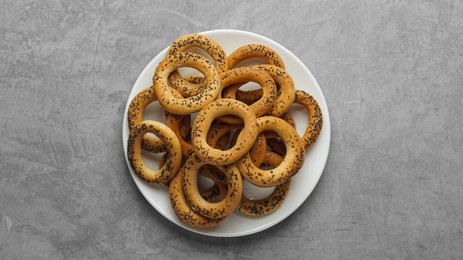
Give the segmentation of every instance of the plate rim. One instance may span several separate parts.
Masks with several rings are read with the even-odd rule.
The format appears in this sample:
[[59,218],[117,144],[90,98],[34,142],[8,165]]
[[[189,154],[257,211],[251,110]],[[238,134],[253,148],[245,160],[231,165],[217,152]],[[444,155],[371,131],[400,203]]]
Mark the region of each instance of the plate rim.
[[270,228],[276,225],[294,213],[310,196],[317,185],[325,169],[330,151],[331,143],[331,127],[328,106],[326,99],[320,86],[311,72],[301,60],[287,48],[275,41],[262,35],[252,32],[234,29],[215,29],[198,33],[201,34],[233,33],[244,34],[253,37],[259,38],[265,41],[268,41],[278,46],[285,51],[287,55],[291,56],[311,79],[315,84],[315,86],[319,91],[321,97],[324,101],[325,108],[324,106],[323,123],[324,131],[326,131],[328,145],[326,154],[323,159],[323,165],[320,173],[311,187],[308,187],[309,192],[306,198],[295,207],[279,217],[260,226],[246,231],[231,233],[222,233],[218,232],[214,233],[208,233],[207,230],[198,230],[186,225],[181,225],[170,218],[170,214],[166,212],[161,208],[144,192],[139,183],[135,180],[136,176],[130,166],[127,155],[126,142],[124,138],[127,131],[126,127],[127,123],[127,114],[130,103],[130,97],[134,87],[138,85],[141,80],[141,76],[145,70],[147,70],[157,57],[166,51],[170,47],[168,46],[151,59],[141,72],[132,87],[130,91],[123,117],[122,132],[122,146],[124,153],[127,167],[137,188],[143,196],[150,204],[154,208],[164,217],[175,225],[200,235],[215,237],[240,237],[255,234]]

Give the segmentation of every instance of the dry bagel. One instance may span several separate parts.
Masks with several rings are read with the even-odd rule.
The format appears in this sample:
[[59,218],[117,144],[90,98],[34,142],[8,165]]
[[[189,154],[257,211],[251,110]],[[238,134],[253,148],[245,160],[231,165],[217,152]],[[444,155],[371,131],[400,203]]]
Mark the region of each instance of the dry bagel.
[[[231,70],[230,70],[223,74],[221,80],[221,90],[226,88],[237,83],[248,82],[252,81],[258,83],[261,87],[262,91],[262,95],[260,99],[251,105],[250,104],[250,108],[255,114],[257,118],[268,112],[272,108],[273,104],[276,99],[276,86],[274,81],[270,75],[262,70],[249,68],[247,67],[243,67]],[[226,116],[221,118],[221,120],[227,123],[232,124],[237,124],[241,121],[235,117],[230,116]],[[219,92],[219,99],[221,94]]]
[[[169,112],[180,115],[187,115],[199,111],[208,104],[215,100],[220,90],[220,80],[219,75],[213,64],[205,58],[196,54],[186,52],[166,57],[159,65],[156,69],[153,79],[153,86],[155,94],[162,106]],[[187,98],[176,98],[172,93],[172,89],[169,85],[167,79],[168,75],[173,71],[183,66],[190,66],[198,70],[204,74],[207,80],[207,85],[201,93]]]
[[[275,186],[273,192],[268,196],[264,198],[256,200],[252,200],[248,198],[243,194],[240,203],[237,208],[241,212],[248,215],[257,216],[265,215],[270,213],[276,210],[282,204],[288,193],[291,183],[291,179],[282,184]],[[275,153],[268,151],[263,161],[263,164],[268,164],[275,167],[279,165],[283,160],[281,156]]]
[[274,65],[278,67],[285,68],[284,63],[278,53],[269,47],[259,44],[250,44],[241,47],[237,49],[232,53],[228,57],[228,65],[230,69],[234,68],[237,64],[247,59],[252,58],[256,58],[256,57],[265,59],[269,64]]
[[216,218],[214,219],[205,217],[193,210],[189,205],[187,201],[183,192],[183,186],[184,168],[182,167],[178,172],[178,174],[171,180],[169,187],[169,192],[171,204],[174,211],[177,216],[184,222],[192,226],[199,227],[209,227],[216,226],[226,219],[224,218]]
[[[194,121],[192,129],[192,142],[196,155],[208,164],[217,165],[224,165],[232,163],[236,161],[249,151],[253,144],[257,136],[257,127],[255,114],[250,110],[248,106],[241,102],[230,99],[220,99],[211,103],[200,111]],[[224,151],[211,147],[207,142],[207,135],[214,119],[229,114],[240,117],[244,123],[243,129],[238,137],[236,144],[228,150]]]
[[[168,127],[160,122],[152,121],[143,121],[135,125],[129,135],[127,149],[127,155],[129,163],[136,174],[144,180],[148,182],[165,183],[174,177],[180,167],[182,160],[182,154],[180,142],[173,131]],[[164,143],[168,156],[165,164],[161,169],[157,170],[152,169],[144,163],[141,153],[141,143],[142,139],[146,133],[153,133]]]
[[[173,56],[186,51],[192,47],[197,47],[207,52],[215,62],[218,73],[220,74],[228,70],[227,56],[221,46],[215,41],[206,35],[198,34],[187,34],[174,41],[167,52],[167,56]],[[183,96],[188,97],[198,95],[206,86],[206,79],[202,76],[193,78],[194,82],[186,78],[182,78],[177,69],[169,75],[168,79],[173,88],[177,89]]]
[[197,155],[191,155],[188,159],[184,166],[183,191],[190,206],[203,216],[210,218],[222,218],[232,213],[241,200],[242,190],[242,184],[241,175],[235,164],[230,164],[224,167],[218,166],[225,175],[227,180],[227,194],[224,199],[216,203],[212,203],[208,202],[202,198],[199,192],[197,180],[199,168],[205,164]]
[[285,143],[286,150],[286,154],[282,163],[276,168],[269,170],[263,170],[259,168],[253,163],[249,153],[238,160],[237,165],[244,178],[256,186],[265,187],[269,187],[279,185],[284,183],[298,172],[304,160],[305,150],[297,132],[293,127],[283,120],[279,118],[269,116],[257,118],[258,129],[258,133],[262,133],[264,131],[275,131]]
[[309,116],[309,122],[304,134],[301,138],[304,144],[306,149],[313,143],[315,142],[318,137],[322,127],[323,121],[322,113],[317,101],[309,94],[307,92],[300,90],[296,90],[296,97],[294,102],[302,105],[308,110]]

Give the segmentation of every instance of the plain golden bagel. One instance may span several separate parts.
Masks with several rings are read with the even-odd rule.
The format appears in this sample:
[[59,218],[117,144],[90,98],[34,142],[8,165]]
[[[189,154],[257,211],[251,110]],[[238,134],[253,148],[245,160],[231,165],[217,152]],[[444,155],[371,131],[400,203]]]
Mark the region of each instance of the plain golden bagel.
[[184,222],[192,226],[199,227],[209,227],[216,226],[226,219],[224,218],[217,218],[213,219],[202,216],[191,208],[188,203],[183,192],[183,188],[184,166],[178,172],[178,174],[174,177],[170,183],[169,188],[169,192],[171,204],[174,211],[177,216]]
[[322,127],[323,121],[322,113],[317,101],[309,94],[307,92],[300,90],[296,90],[296,97],[294,102],[302,105],[308,110],[309,116],[309,120],[308,125],[303,136],[302,135],[302,140],[304,144],[306,149],[313,143],[315,142],[318,137]]
[[[250,104],[250,109],[255,113],[256,117],[259,117],[266,113],[271,109],[276,99],[276,94],[277,94],[275,82],[269,74],[264,71],[259,69],[255,69],[247,67],[242,67],[240,68],[232,69],[223,74],[221,80],[221,88],[222,90],[228,87],[237,83],[250,82],[250,81],[255,82],[260,85],[262,90],[262,94],[261,98],[251,105]],[[240,120],[235,117],[226,116],[221,118],[221,120],[227,123],[234,124],[240,123]]]
[[[169,112],[180,115],[187,115],[199,111],[208,104],[215,100],[219,93],[220,89],[220,80],[219,75],[213,64],[208,59],[196,54],[186,52],[166,57],[159,65],[156,69],[153,79],[153,86],[155,94],[162,106]],[[195,68],[205,75],[207,81],[207,85],[202,92],[197,95],[186,98],[177,98],[173,95],[167,79],[171,72],[181,67],[185,67],[185,66]]]
[[[272,193],[268,196],[262,199],[254,200],[248,199],[243,193],[240,203],[237,208],[241,212],[248,215],[256,216],[260,216],[268,214],[278,209],[283,202],[287,195],[291,184],[291,178],[288,181],[275,187]],[[263,161],[263,164],[268,165],[275,167],[279,165],[283,160],[281,156],[275,153],[268,151]]]
[[[215,41],[206,35],[198,34],[189,34],[181,37],[174,41],[168,50],[166,57],[176,55],[182,52],[186,52],[189,48],[194,47],[200,48],[210,55],[215,62],[218,73],[220,74],[228,70],[227,57],[221,46]],[[182,77],[177,70],[169,75],[168,79],[171,85],[180,92],[183,96],[188,97],[198,95],[206,86],[206,79],[202,76],[193,78],[193,81]]]
[[[196,155],[207,164],[218,165],[225,165],[230,164],[236,161],[246,154],[250,150],[256,139],[257,135],[256,115],[251,111],[247,105],[239,101],[230,99],[219,99],[204,107],[198,114],[194,121],[192,129],[192,142]],[[234,115],[240,117],[244,123],[243,129],[238,137],[235,145],[229,149],[224,151],[211,147],[207,142],[207,134],[214,119],[225,115]]]
[[228,65],[230,69],[234,68],[237,64],[247,59],[252,58],[261,58],[265,59],[268,64],[283,68],[285,68],[283,61],[276,51],[266,46],[259,44],[250,44],[241,47],[237,49],[232,53],[228,57]]
[[[160,122],[152,121],[142,121],[135,126],[129,134],[127,150],[127,155],[129,163],[134,171],[139,177],[148,182],[165,183],[174,177],[180,167],[182,160],[182,154],[180,142],[173,131],[168,127]],[[168,156],[164,166],[158,170],[151,169],[144,163],[141,152],[141,142],[146,133],[151,133],[156,135],[165,145]]]
[[286,154],[282,163],[275,168],[270,170],[262,170],[253,163],[249,153],[238,160],[237,165],[244,178],[256,186],[265,187],[269,187],[279,185],[284,183],[298,172],[304,160],[305,154],[305,150],[297,132],[293,127],[283,120],[279,118],[269,116],[257,118],[258,132],[261,133],[264,131],[275,131],[284,142],[286,149]]
[[192,154],[188,159],[184,166],[183,189],[186,199],[190,206],[203,216],[210,218],[222,218],[232,213],[240,202],[242,194],[242,182],[241,175],[235,164],[230,164],[226,166],[219,166],[217,167],[225,174],[227,182],[227,194],[221,201],[214,203],[207,202],[201,195],[198,188],[198,172],[201,166],[207,164],[198,157]]

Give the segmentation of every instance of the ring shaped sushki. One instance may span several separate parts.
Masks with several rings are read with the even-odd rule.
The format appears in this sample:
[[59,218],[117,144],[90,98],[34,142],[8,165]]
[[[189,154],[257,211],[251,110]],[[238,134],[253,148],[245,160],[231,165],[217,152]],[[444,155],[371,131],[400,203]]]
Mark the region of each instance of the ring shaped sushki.
[[201,195],[199,192],[198,183],[198,172],[201,166],[206,165],[198,156],[192,155],[188,159],[184,166],[183,189],[186,198],[190,206],[199,213],[204,216],[210,218],[222,218],[232,213],[240,202],[242,194],[242,181],[240,172],[234,163],[224,166],[219,166],[217,167],[225,174],[227,182],[227,195],[221,201],[214,203],[207,202]]
[[[130,132],[134,126],[143,120],[143,114],[146,107],[153,102],[157,100],[152,87],[148,87],[139,92],[134,98],[131,102],[128,109],[128,125]],[[142,140],[142,149],[149,152],[158,153],[165,152],[165,147],[161,140],[155,137],[149,135],[145,135]],[[181,94],[177,90],[172,90],[172,94],[177,98],[182,98]]]
[[[261,199],[254,200],[247,198],[243,193],[240,203],[237,208],[241,212],[248,215],[256,216],[260,216],[268,214],[278,209],[283,202],[287,195],[291,184],[291,179],[282,184],[275,186],[275,187],[271,194],[266,197]],[[263,164],[267,164],[276,167],[283,161],[283,157],[273,152],[267,151],[263,160]]]
[[[247,105],[239,101],[230,99],[219,99],[204,107],[197,115],[194,121],[192,129],[192,142],[196,155],[207,164],[218,165],[226,165],[234,162],[241,158],[250,150],[256,139],[257,135],[257,123],[255,114],[251,111]],[[225,151],[211,147],[207,142],[207,135],[214,119],[225,115],[234,115],[240,117],[244,124],[240,134],[235,145],[229,149]]]
[[302,105],[308,110],[309,116],[309,121],[305,132],[301,138],[304,144],[306,149],[313,143],[315,142],[318,137],[322,127],[323,121],[322,113],[317,101],[311,95],[306,92],[301,90],[296,90],[296,98],[294,102]]
[[174,211],[177,216],[184,222],[192,226],[199,227],[210,227],[215,226],[219,224],[225,220],[225,218],[208,218],[203,216],[192,209],[188,203],[184,194],[183,189],[184,167],[182,167],[178,172],[176,176],[171,180],[169,187],[169,192],[171,204]]
[[265,59],[268,64],[277,66],[278,67],[285,68],[284,62],[277,52],[270,48],[264,45],[258,44],[248,44],[237,49],[229,55],[227,59],[228,61],[228,65],[230,69],[234,68],[239,63],[250,58],[261,58]]
[[[220,45],[210,37],[200,34],[187,34],[174,41],[167,52],[167,57],[170,56],[176,55],[182,52],[186,52],[189,48],[194,47],[200,48],[210,55],[215,62],[218,73],[220,74],[228,70],[227,58],[226,54]],[[207,82],[206,78],[202,76],[193,78],[193,80],[190,80],[181,76],[177,69],[169,75],[168,79],[173,88],[177,89],[183,96],[188,97],[198,95],[206,86]]]
[[[162,61],[156,69],[153,79],[153,86],[155,94],[161,105],[169,112],[180,115],[187,115],[198,111],[216,99],[220,90],[220,80],[219,75],[213,64],[207,59],[199,55],[185,52],[170,56],[169,56]],[[184,66],[195,68],[204,74],[207,79],[207,85],[203,91],[197,95],[186,98],[177,98],[174,96],[167,80],[168,75],[173,71]]]
[[[294,83],[290,75],[283,69],[279,67],[271,65],[257,65],[250,68],[264,71],[270,75],[275,82],[277,87],[281,92],[277,96],[275,101],[272,106],[268,111],[268,115],[279,117],[286,111],[289,109],[290,105],[294,102],[295,96],[295,92]],[[239,89],[243,84],[235,84],[228,89],[221,95],[225,98],[229,98],[236,99],[248,104],[252,104],[258,100],[259,100],[263,93],[261,89],[259,89],[248,91],[243,91]]]
[[[173,131],[165,125],[159,122],[146,120],[139,123],[133,128],[129,135],[127,150],[127,155],[129,163],[134,171],[139,177],[148,182],[165,183],[174,177],[180,167],[182,160],[182,154],[180,142]],[[158,170],[155,170],[149,167],[144,163],[141,152],[141,142],[146,133],[150,133],[154,134],[162,141],[166,148],[167,155],[167,159],[163,167]]]
[[[243,67],[228,71],[222,75],[221,89],[225,89],[226,87],[237,83],[246,82],[255,82],[261,86],[262,90],[262,97],[257,101],[250,106],[250,108],[258,118],[271,109],[276,98],[276,94],[277,94],[275,82],[269,74],[257,69]],[[241,122],[238,118],[230,116],[226,116],[219,119],[227,123],[233,124],[237,124]]]
[[262,170],[253,163],[249,153],[242,157],[237,163],[239,169],[244,178],[256,186],[265,187],[269,187],[279,185],[284,183],[298,172],[302,165],[305,155],[305,150],[297,132],[293,127],[283,120],[279,118],[269,116],[257,118],[258,133],[262,133],[264,131],[273,131],[278,134],[280,138],[284,141],[286,149],[286,154],[282,163],[273,169],[267,170]]

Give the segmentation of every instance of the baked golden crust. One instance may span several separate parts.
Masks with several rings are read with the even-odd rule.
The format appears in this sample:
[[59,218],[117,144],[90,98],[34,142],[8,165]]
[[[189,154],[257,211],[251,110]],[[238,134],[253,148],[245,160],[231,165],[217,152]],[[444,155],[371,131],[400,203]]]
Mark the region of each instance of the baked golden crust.
[[[256,216],[260,216],[268,214],[274,211],[280,207],[287,195],[291,184],[291,179],[282,184],[275,186],[273,192],[268,196],[264,198],[256,200],[250,199],[243,195],[237,209],[241,212],[248,215]],[[274,167],[278,166],[283,161],[283,157],[273,152],[267,151],[264,158],[263,163],[265,165],[270,165]]]
[[309,122],[304,134],[301,138],[303,142],[306,149],[315,142],[318,137],[322,127],[323,121],[322,113],[317,101],[309,94],[302,90],[296,90],[296,97],[294,102],[302,105],[308,110],[309,116]]
[[203,216],[192,209],[188,203],[183,192],[183,188],[184,168],[182,167],[178,172],[178,174],[171,180],[169,187],[169,194],[172,207],[176,215],[184,222],[192,226],[199,227],[209,227],[216,226],[226,219],[224,218],[208,218]]
[[[134,98],[131,102],[128,109],[128,126],[130,131],[140,122],[142,121],[143,117],[143,112],[146,107],[153,102],[157,100],[154,94],[154,91],[152,87],[148,87],[139,92]],[[155,153],[165,152],[165,147],[163,143],[157,138],[148,135],[143,137],[142,144],[142,149]]]
[[[228,70],[227,56],[221,46],[211,38],[205,35],[199,34],[187,34],[174,41],[168,50],[166,56],[174,56],[182,52],[186,52],[189,48],[194,47],[200,48],[210,55],[215,62],[218,73],[221,74]],[[178,71],[176,70],[169,75],[168,79],[172,87],[178,90],[185,97],[195,96],[202,92],[206,86],[206,78],[202,76],[198,76],[187,79],[182,78]]]
[[[240,47],[227,57],[221,46],[211,38],[198,34],[190,34],[178,38],[168,49],[165,59],[160,62],[154,73],[152,87],[144,89],[131,101],[128,110],[129,135],[127,153],[130,166],[143,181],[169,184],[170,201],[175,213],[183,222],[196,227],[210,227],[220,224],[236,209],[245,214],[255,216],[267,215],[279,208],[289,191],[291,179],[303,165],[306,149],[318,138],[322,125],[322,114],[317,102],[311,95],[301,90],[295,90],[293,81],[278,53],[265,45],[251,44]],[[297,132],[294,119],[288,109],[294,102],[305,106],[309,114],[309,123],[302,138]],[[275,187],[274,191],[266,198],[255,200],[243,196],[243,178],[259,187]],[[142,119],[145,107],[156,100],[160,103],[166,116],[166,124]],[[141,155],[141,149],[153,152],[164,152],[158,170],[151,169],[145,164]],[[235,68],[240,62],[252,58],[263,58],[267,64]],[[182,67],[192,67],[202,73],[182,78],[177,70]],[[244,92],[238,88],[250,81],[260,84],[261,89]],[[208,188],[198,187],[198,176],[203,176],[212,180],[215,184]],[[188,51],[192,46],[202,49],[212,57],[214,63],[205,57]],[[191,127],[192,114],[198,113]],[[260,167],[269,164],[271,169]],[[147,134],[154,133],[157,138]]]
[[284,183],[298,172],[304,160],[305,152],[297,132],[293,127],[283,120],[279,118],[269,116],[257,118],[258,133],[262,133],[264,131],[275,131],[285,143],[286,150],[286,154],[282,163],[276,168],[269,170],[263,170],[259,168],[253,163],[249,153],[238,160],[237,165],[244,178],[256,186],[265,187],[275,186]]
[[252,58],[262,58],[266,60],[269,64],[274,65],[278,67],[285,68],[284,62],[277,52],[270,48],[270,47],[259,44],[248,44],[237,49],[228,56],[228,65],[230,69],[234,68],[239,63],[247,59]]
[[[269,74],[256,69],[243,67],[231,70],[230,70],[222,75],[221,82],[221,90],[222,90],[237,83],[248,82],[252,81],[257,83],[261,86],[262,92],[261,98],[249,106],[256,116],[259,117],[266,113],[273,105],[276,98],[276,86],[274,81]],[[225,122],[232,124],[237,124],[241,122],[240,120],[235,117],[225,116],[219,119]],[[221,98],[221,91],[219,92],[219,98]]]
[[[155,94],[162,106],[169,112],[180,115],[186,115],[197,112],[210,103],[215,100],[219,93],[220,89],[220,80],[219,75],[213,64],[205,58],[196,54],[186,52],[166,57],[158,66],[153,77],[153,86]],[[185,98],[177,98],[173,95],[167,79],[171,72],[183,66],[193,67],[203,73],[207,80],[207,85],[202,92],[197,94],[197,95]]]
[[191,155],[188,159],[184,166],[183,191],[188,202],[192,208],[202,215],[209,218],[222,218],[232,213],[239,203],[242,195],[242,185],[241,174],[234,163],[224,166],[217,166],[223,172],[226,177],[227,183],[227,194],[221,201],[214,203],[207,202],[199,193],[197,178],[200,167],[206,164],[197,155]]
[[[232,99],[218,99],[202,109],[198,114],[193,124],[192,133],[192,142],[196,155],[207,164],[218,165],[225,165],[230,164],[236,161],[249,151],[253,144],[257,136],[256,116],[255,115],[246,104]],[[224,151],[211,147],[207,142],[207,134],[212,124],[213,120],[224,115],[234,115],[240,117],[244,123],[243,129],[238,137],[237,143],[229,149]]]
[[[180,142],[173,131],[165,125],[159,122],[146,120],[148,121],[143,121],[134,126],[130,132],[128,140],[127,153],[129,163],[134,171],[139,177],[148,182],[165,183],[174,177],[180,167],[182,160],[182,155]],[[165,165],[157,171],[149,167],[144,162],[141,153],[141,142],[146,133],[151,133],[156,135],[163,143],[165,145],[168,156]]]

